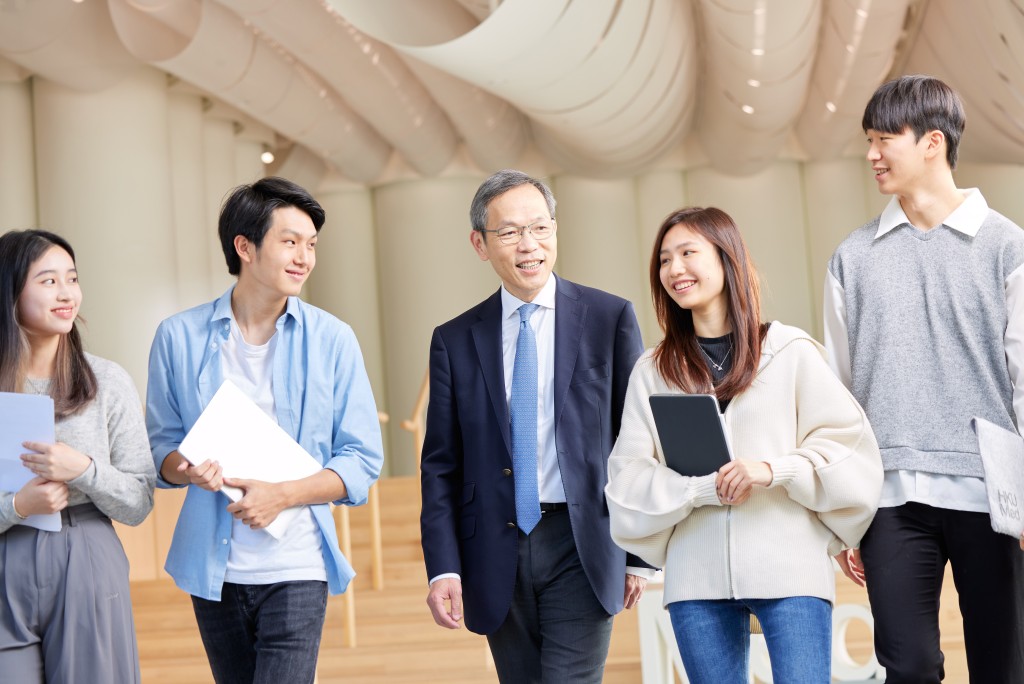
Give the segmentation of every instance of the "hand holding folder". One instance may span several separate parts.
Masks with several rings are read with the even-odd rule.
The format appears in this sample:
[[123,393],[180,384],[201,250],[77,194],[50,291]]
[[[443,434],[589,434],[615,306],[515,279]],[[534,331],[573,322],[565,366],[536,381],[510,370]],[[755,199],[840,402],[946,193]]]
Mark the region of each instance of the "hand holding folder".
[[[275,483],[305,478],[322,470],[324,466],[308,453],[234,384],[226,379],[177,449],[193,466],[209,459],[220,462],[225,478],[258,480]],[[302,507],[293,507],[282,511],[275,520],[264,529],[274,537],[280,538]],[[224,486],[221,491],[233,502],[239,501],[245,494],[240,489]]]
[[[53,444],[55,440],[54,402],[51,397],[21,393],[0,393],[0,490],[16,493],[35,476],[23,464],[19,456],[26,451],[23,442],[31,441]],[[60,513],[29,515],[18,523],[46,531],[59,531],[61,527]]]
[[975,417],[973,423],[978,439],[980,452],[985,473],[985,484],[988,497],[991,524],[993,531],[1019,538],[1024,530],[1024,439],[1019,435],[998,426],[984,419]]

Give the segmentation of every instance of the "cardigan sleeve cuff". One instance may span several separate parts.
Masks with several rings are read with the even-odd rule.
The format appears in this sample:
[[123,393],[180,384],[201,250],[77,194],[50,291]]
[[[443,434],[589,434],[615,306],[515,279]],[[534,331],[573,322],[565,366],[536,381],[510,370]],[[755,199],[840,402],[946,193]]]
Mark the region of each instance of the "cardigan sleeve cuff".
[[710,505],[721,506],[723,505],[718,496],[716,486],[717,473],[712,473],[705,476],[695,478],[691,486],[694,494],[693,501],[694,508]]
[[834,556],[838,554],[842,551],[848,548],[842,540],[837,535],[829,543],[827,552],[829,556]]
[[808,468],[810,465],[805,458],[797,456],[782,456],[784,457],[770,458],[766,460],[772,471],[773,477],[772,481],[766,488],[772,488],[786,485],[793,481],[797,476],[802,468]]

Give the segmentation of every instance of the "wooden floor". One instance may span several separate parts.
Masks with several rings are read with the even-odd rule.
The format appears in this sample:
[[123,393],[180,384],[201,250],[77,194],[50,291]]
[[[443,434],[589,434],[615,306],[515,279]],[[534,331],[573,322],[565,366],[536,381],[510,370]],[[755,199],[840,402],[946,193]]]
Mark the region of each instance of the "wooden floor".
[[[413,478],[389,478],[380,485],[384,547],[384,590],[374,591],[370,586],[367,510],[353,509],[353,562],[359,575],[354,582],[355,591],[357,648],[346,648],[341,597],[331,597],[320,652],[319,683],[382,684],[421,682],[445,682],[453,684],[490,683],[498,681],[486,658],[486,640],[463,629],[453,632],[435,626],[425,605],[426,580],[419,543],[418,513],[419,505],[418,481]],[[144,684],[184,684],[213,682],[187,596],[166,580],[133,582],[132,592]],[[607,684],[635,684],[640,682],[639,645],[635,612],[629,611],[616,618],[605,680]],[[946,655],[946,682],[967,684],[962,629],[951,578],[947,575],[941,608],[942,648]],[[863,591],[841,577],[837,577],[839,602],[868,603]],[[851,653],[861,660],[870,647],[866,630],[854,628],[848,636]]]

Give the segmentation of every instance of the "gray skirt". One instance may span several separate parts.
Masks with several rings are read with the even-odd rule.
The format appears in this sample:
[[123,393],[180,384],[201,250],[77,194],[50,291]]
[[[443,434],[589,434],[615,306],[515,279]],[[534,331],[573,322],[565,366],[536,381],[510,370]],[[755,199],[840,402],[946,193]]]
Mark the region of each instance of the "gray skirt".
[[63,526],[59,532],[45,532],[18,524],[0,535],[0,584],[4,590],[0,599],[0,679],[13,682],[92,682],[136,684],[140,681],[138,656],[129,590],[127,557],[109,519],[90,503],[70,508],[62,514]]

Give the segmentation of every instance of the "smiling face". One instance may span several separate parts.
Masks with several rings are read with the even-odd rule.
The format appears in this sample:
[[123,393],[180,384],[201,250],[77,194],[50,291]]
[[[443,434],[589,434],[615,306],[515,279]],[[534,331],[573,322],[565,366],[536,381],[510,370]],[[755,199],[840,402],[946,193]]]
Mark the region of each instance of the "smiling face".
[[[481,260],[489,261],[509,293],[526,302],[532,301],[548,281],[557,256],[557,233],[542,241],[536,240],[528,230],[517,244],[509,245],[500,243],[495,234],[472,231],[469,238]],[[533,185],[525,184],[511,189],[492,200],[487,209],[487,230],[495,230],[506,227],[521,227],[552,219],[544,196]]]
[[69,333],[78,314],[82,299],[75,263],[69,253],[59,246],[53,246],[30,266],[26,282],[17,302],[17,316],[20,326],[30,338],[47,338]]
[[866,132],[869,146],[866,157],[870,163],[880,192],[886,194],[907,195],[914,189],[921,186],[924,181],[926,170],[926,160],[929,154],[929,145],[934,144],[933,137],[926,133],[918,141],[913,131],[908,127],[900,134],[887,133],[870,129]]
[[271,224],[258,249],[243,236],[236,236],[235,245],[242,263],[240,282],[244,280],[247,287],[254,286],[271,298],[298,296],[302,287],[315,265],[315,247],[317,240],[317,232],[310,217],[300,209],[288,205],[274,210]]
[[662,285],[671,298],[682,308],[690,310],[696,317],[707,318],[711,317],[725,319],[728,305],[725,289],[725,274],[717,247],[683,222],[674,226],[665,233],[659,253],[660,265],[660,278]]

